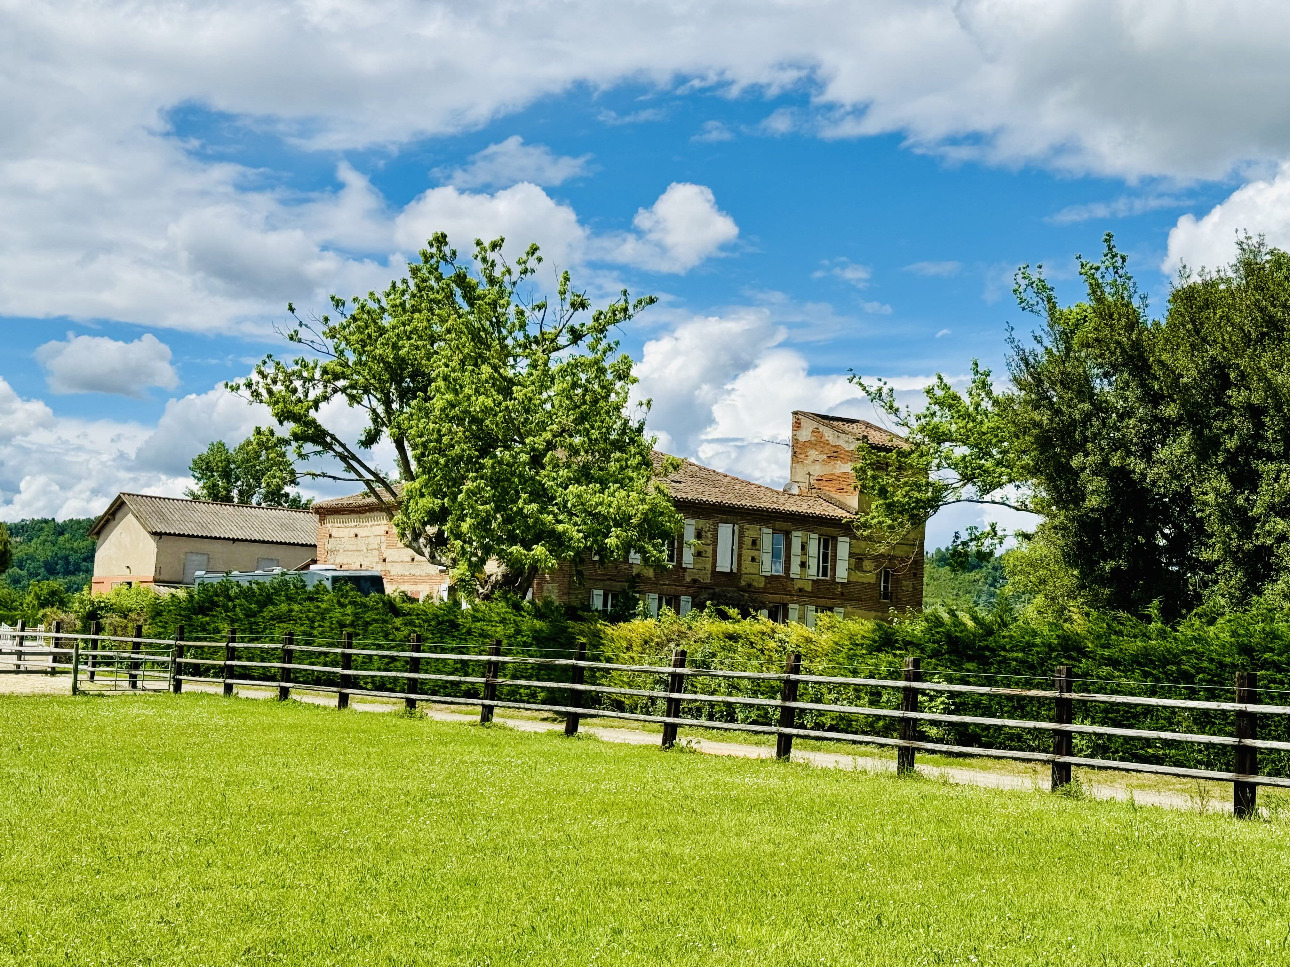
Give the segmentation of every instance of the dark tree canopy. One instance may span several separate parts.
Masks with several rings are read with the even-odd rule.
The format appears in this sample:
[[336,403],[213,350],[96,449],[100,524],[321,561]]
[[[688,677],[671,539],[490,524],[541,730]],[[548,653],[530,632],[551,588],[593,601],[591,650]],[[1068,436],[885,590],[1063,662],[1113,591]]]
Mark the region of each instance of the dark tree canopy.
[[222,441],[216,440],[190,462],[190,473],[197,486],[186,491],[187,496],[194,499],[232,503],[299,508],[307,507],[311,502],[291,489],[297,485],[297,473],[290,454],[290,441],[277,435],[271,430],[257,427],[251,436],[231,449]]
[[[311,325],[299,320],[287,338],[309,351],[289,362],[269,356],[234,388],[266,406],[288,432],[300,457],[330,461],[338,470],[316,469],[301,474],[355,482],[390,512],[406,545],[453,570],[458,586],[473,587],[484,598],[502,589],[523,594],[537,574],[592,554],[622,557],[635,548],[650,562],[663,559],[663,538],[673,535],[680,522],[657,478],[642,409],[630,413],[631,359],[618,351],[613,331],[655,300],[620,298],[599,309],[562,274],[550,299],[530,297],[541,258],[535,245],[509,265],[502,257],[503,239],[476,243],[473,259],[462,261],[440,233],[384,292],[346,300],[332,296],[332,312]],[[350,437],[335,422],[338,405],[360,411],[365,426]],[[383,466],[376,454],[386,452],[393,465]]]
[[[1064,306],[1040,270],[1020,269],[1016,291],[1020,305],[1042,321],[1031,337],[1009,339],[1009,386],[996,388],[988,372],[977,369],[965,393],[940,380],[927,391],[928,405],[916,414],[898,407],[886,386],[865,387],[893,420],[910,432],[909,452],[862,454],[860,469],[872,478],[879,463],[898,472],[870,481],[876,498],[860,520],[861,528],[888,535],[921,524],[940,507],[963,500],[1004,505],[1034,512],[1037,521],[1021,553],[1009,555],[1009,571],[1020,590],[1050,604],[1078,603],[1139,614],[1154,609],[1172,619],[1202,606],[1222,610],[1244,607],[1263,597],[1290,602],[1290,256],[1246,237],[1233,264],[1221,271],[1183,275],[1171,291],[1165,317],[1154,319],[1109,234],[1100,261],[1079,260],[1086,300]],[[1001,536],[993,530],[967,536],[981,546]]]

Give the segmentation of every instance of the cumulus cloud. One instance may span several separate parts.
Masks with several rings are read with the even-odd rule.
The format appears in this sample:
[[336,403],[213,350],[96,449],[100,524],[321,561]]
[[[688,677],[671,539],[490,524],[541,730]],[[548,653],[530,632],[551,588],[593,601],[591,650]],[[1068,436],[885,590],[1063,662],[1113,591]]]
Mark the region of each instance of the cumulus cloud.
[[695,134],[691,140],[702,143],[715,143],[733,140],[735,135],[722,121],[713,119],[705,122],[699,133]]
[[43,401],[22,399],[4,379],[0,376],[0,442],[49,426],[55,420],[52,411]]
[[133,342],[120,341],[105,337],[69,334],[67,340],[47,342],[36,350],[36,359],[45,368],[48,385],[53,392],[61,394],[94,392],[144,398],[149,387],[174,388],[179,382],[172,364],[170,348],[151,334],[145,334]]
[[1235,256],[1237,238],[1246,233],[1265,236],[1270,245],[1290,250],[1290,164],[1282,166],[1273,178],[1249,182],[1200,218],[1192,214],[1183,215],[1169,234],[1166,255],[1161,267],[1163,272],[1174,273],[1184,264],[1193,269],[1219,269],[1230,263]]
[[632,223],[636,231],[608,240],[607,259],[658,272],[684,273],[707,258],[720,253],[722,247],[736,239],[739,231],[733,217],[718,209],[712,190],[706,186],[688,183],[672,183],[651,207],[639,209]]
[[591,154],[575,157],[555,155],[548,146],[525,144],[521,136],[514,135],[501,142],[490,145],[473,155],[465,165],[457,168],[438,168],[432,173],[441,180],[461,189],[485,187],[505,187],[524,181],[543,186],[556,186],[568,180],[586,175],[590,170]]

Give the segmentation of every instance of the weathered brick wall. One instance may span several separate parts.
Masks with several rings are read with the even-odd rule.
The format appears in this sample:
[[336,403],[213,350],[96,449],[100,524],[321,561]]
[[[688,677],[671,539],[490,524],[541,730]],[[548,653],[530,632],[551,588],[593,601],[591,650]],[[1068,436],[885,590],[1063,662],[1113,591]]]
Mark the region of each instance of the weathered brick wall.
[[[590,603],[591,590],[622,591],[634,575],[637,593],[690,597],[696,608],[710,600],[756,610],[778,605],[812,605],[820,612],[842,607],[847,617],[886,617],[890,610],[922,606],[922,538],[895,549],[893,555],[880,557],[868,552],[843,521],[744,511],[726,511],[678,502],[678,512],[695,522],[694,567],[683,567],[680,552],[676,566],[633,565],[627,562],[583,561],[580,575],[568,564],[535,582],[534,595],[583,606]],[[807,539],[802,540],[800,577],[790,575],[791,535],[794,530],[833,538],[850,537],[847,581],[836,581],[836,559],[827,578],[806,578]],[[762,527],[785,534],[785,575],[761,574],[761,545]],[[715,570],[718,523],[738,524],[738,571],[725,573]],[[892,602],[880,601],[878,577],[883,566],[892,569]]]
[[801,492],[815,491],[853,513],[857,508],[857,495],[853,467],[855,460],[855,440],[849,435],[814,420],[809,414],[794,412],[791,448],[790,481],[798,486]]
[[416,598],[441,596],[448,583],[447,573],[402,545],[389,518],[384,513],[319,515],[318,562],[343,568],[376,570],[382,574],[387,591],[401,590]]

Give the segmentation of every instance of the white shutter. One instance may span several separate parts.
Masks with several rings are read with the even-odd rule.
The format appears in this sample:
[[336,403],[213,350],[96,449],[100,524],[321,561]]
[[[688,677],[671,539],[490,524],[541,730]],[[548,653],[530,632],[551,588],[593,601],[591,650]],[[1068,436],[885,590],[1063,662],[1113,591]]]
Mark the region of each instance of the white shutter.
[[799,606],[796,604],[790,604],[788,607],[788,618],[789,622],[798,622],[799,618]]
[[732,526],[732,546],[730,562],[730,570],[736,573],[740,571],[740,566],[741,550],[739,540],[739,527],[737,524]]
[[835,580],[840,583],[845,583],[848,579],[849,549],[850,541],[848,537],[839,537],[837,540],[837,563],[835,575]]
[[817,577],[819,572],[819,536],[814,533],[808,534],[807,567],[807,577],[810,579]]
[[692,541],[693,542],[695,538],[695,520],[691,519],[684,520],[684,527],[682,557],[682,566],[688,568],[694,566]]
[[681,596],[679,600],[679,616],[685,616],[692,609],[692,598],[689,596]]
[[834,615],[840,619],[845,619],[845,609],[842,607],[835,607],[833,610]]
[[649,593],[646,595],[647,601],[647,606],[648,612],[651,617],[657,617],[659,612],[659,595],[656,593]]
[[719,523],[716,556],[716,565],[715,569],[719,572],[731,572],[731,561],[734,532],[734,525],[727,523]]
[[768,619],[769,615],[768,609],[760,609],[758,612],[758,616],[764,619]]
[[760,572],[763,576],[771,574],[773,531],[768,528],[761,528],[760,532],[759,547]]
[[590,603],[593,610],[599,611],[603,610],[603,600],[604,594],[603,590],[598,589],[591,591],[591,596]]
[[805,605],[805,623],[807,627],[812,629],[815,627],[816,609],[814,605]]
[[629,563],[637,565],[641,564],[642,560],[640,552],[635,549],[631,549],[628,556]]
[[791,577],[796,578],[800,577],[801,571],[802,532],[797,531],[793,531],[791,535],[790,571]]

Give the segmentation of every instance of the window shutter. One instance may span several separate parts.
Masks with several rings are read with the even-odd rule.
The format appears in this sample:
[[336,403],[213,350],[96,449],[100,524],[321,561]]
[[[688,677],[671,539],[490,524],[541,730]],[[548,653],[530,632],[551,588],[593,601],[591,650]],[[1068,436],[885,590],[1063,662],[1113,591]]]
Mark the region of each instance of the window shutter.
[[741,569],[740,565],[741,551],[739,540],[739,526],[736,524],[732,526],[732,546],[730,562],[730,571],[738,573]]
[[807,627],[812,629],[815,627],[816,609],[814,605],[805,605],[805,623]]
[[759,546],[760,572],[763,576],[771,573],[773,534],[772,530],[768,528],[761,528]]
[[849,551],[850,538],[846,537],[839,537],[837,540],[837,562],[835,576],[835,580],[840,583],[845,583],[848,579]]
[[731,572],[731,558],[734,534],[734,528],[732,524],[719,522],[718,527],[716,571],[721,572]]
[[789,622],[798,622],[799,618],[799,606],[796,604],[790,604],[788,607]]
[[679,616],[685,616],[692,609],[692,598],[689,596],[681,596],[679,600]]
[[691,519],[684,520],[684,528],[682,558],[682,566],[688,568],[694,566],[692,541],[693,542],[695,538],[695,520]]
[[659,612],[659,595],[656,593],[648,593],[646,597],[647,599],[647,606],[648,612],[651,617],[657,617]]
[[639,565],[642,561],[640,551],[633,549],[629,551],[628,559],[631,564]]
[[842,607],[835,607],[833,610],[834,615],[840,619],[845,618],[845,609]]
[[807,577],[812,579],[818,576],[819,570],[819,536],[814,533],[808,534],[807,567]]
[[760,609],[758,612],[758,616],[764,619],[768,619],[769,615],[768,609]]
[[793,531],[791,535],[790,574],[794,578],[800,578],[801,572],[802,532],[797,531]]
[[590,603],[593,610],[599,611],[603,610],[603,598],[604,594],[603,590],[598,589],[591,591],[591,596]]

